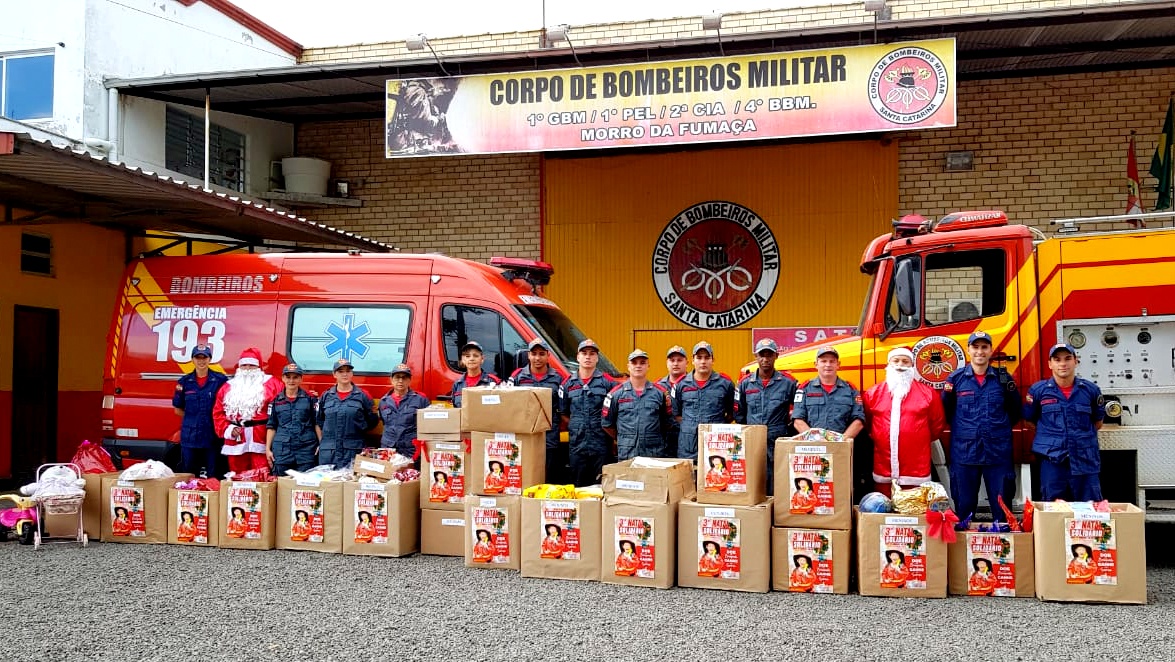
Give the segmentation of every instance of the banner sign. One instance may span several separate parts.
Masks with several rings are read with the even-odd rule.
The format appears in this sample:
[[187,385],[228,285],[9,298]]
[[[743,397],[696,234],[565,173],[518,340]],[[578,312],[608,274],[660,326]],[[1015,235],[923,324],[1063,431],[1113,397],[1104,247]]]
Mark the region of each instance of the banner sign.
[[854,326],[845,326],[841,327],[788,327],[754,328],[752,332],[752,346],[761,340],[769,338],[776,341],[779,346],[780,352],[785,352],[796,347],[811,343],[832,339],[836,337],[854,334],[856,330]]
[[699,143],[948,127],[956,125],[955,44],[953,38],[911,42],[728,57],[439,78],[387,80],[386,151],[387,157],[524,152]]

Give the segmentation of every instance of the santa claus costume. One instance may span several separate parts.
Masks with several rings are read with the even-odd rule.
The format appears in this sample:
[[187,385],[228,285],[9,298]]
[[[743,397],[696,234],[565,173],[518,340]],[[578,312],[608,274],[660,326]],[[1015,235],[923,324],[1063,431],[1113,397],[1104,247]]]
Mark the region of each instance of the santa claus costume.
[[218,391],[213,410],[215,432],[225,440],[221,453],[226,455],[230,471],[237,472],[269,467],[266,455],[266,423],[268,419],[267,406],[284,387],[281,381],[261,371],[261,354],[258,348],[248,348],[241,353],[234,376]]
[[931,480],[931,444],[942,436],[945,425],[944,411],[939,394],[934,388],[916,379],[913,353],[909,348],[900,347],[890,351],[887,358],[886,381],[877,384],[864,393],[863,402],[869,424],[870,435],[874,442],[873,475],[877,490],[888,496],[891,492],[891,483],[894,479],[902,486],[915,486]]

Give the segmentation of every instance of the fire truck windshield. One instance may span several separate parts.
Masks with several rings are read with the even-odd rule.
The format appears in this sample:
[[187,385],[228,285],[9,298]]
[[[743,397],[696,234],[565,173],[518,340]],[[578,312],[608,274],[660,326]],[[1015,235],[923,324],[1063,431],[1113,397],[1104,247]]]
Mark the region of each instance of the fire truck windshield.
[[[557,308],[542,306],[529,306],[519,305],[515,307],[520,314],[543,339],[551,346],[561,362],[565,365],[569,372],[575,371],[577,367],[576,358],[578,343],[587,337],[562,311]],[[601,352],[597,367],[603,372],[612,376],[619,376],[619,373],[609,359]]]

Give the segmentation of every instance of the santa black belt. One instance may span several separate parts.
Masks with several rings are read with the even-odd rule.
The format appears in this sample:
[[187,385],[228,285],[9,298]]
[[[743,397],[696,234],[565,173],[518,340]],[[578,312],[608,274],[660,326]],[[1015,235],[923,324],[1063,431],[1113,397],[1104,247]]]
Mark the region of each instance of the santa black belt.
[[267,422],[267,420],[252,420],[245,422],[235,422],[232,424],[241,427],[251,427],[265,425]]

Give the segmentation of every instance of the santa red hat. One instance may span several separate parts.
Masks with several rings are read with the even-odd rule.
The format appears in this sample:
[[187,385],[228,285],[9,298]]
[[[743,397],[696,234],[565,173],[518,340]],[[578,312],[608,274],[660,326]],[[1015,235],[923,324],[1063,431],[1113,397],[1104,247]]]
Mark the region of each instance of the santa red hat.
[[237,364],[239,366],[244,366],[249,365],[259,367],[261,366],[261,353],[259,349],[254,347],[251,347],[244,350],[241,354]]
[[905,356],[912,362],[914,359],[914,355],[911,349],[907,347],[896,347],[889,352],[887,356],[887,362],[898,356]]

